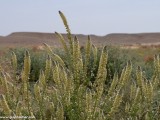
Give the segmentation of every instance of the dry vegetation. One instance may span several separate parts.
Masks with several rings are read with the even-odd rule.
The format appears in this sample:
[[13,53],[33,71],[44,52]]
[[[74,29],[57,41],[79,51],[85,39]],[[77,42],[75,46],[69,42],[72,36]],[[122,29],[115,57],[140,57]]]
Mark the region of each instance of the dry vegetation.
[[[80,49],[79,41],[76,37],[72,37],[67,21],[63,13],[59,12],[67,31],[67,43],[61,34],[55,33],[64,49],[64,58],[55,53],[48,44],[44,44],[47,55],[44,70],[40,70],[38,81],[30,81],[31,67],[32,62],[30,54],[27,50],[24,54],[24,61],[20,75],[17,75],[18,65],[19,65],[17,56],[14,51],[12,54],[11,61],[13,73],[11,74],[1,68],[0,71],[0,90],[1,94],[0,101],[0,116],[33,116],[37,119],[42,120],[46,119],[51,120],[53,119],[60,120],[127,120],[125,119],[134,120],[158,120],[160,117],[160,99],[159,95],[160,87],[160,59],[158,55],[153,57],[153,73],[149,80],[147,79],[141,67],[137,67],[135,72],[133,70],[133,66],[130,60],[122,70],[120,74],[114,72],[113,78],[107,78],[108,72],[106,67],[109,62],[109,53],[107,50],[107,46],[99,50],[91,41],[89,36],[83,49]],[[38,47],[34,49],[37,51]]]

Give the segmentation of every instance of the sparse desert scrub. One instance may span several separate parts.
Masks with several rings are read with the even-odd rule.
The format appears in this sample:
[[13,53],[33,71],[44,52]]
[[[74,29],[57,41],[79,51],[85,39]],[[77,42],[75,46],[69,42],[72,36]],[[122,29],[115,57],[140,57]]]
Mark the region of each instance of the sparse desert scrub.
[[[1,93],[0,100],[0,116],[32,116],[38,119],[74,120],[123,120],[127,119],[148,120],[153,119],[158,120],[160,117],[160,99],[159,95],[160,87],[160,59],[158,55],[154,57],[152,77],[148,80],[145,75],[140,66],[133,71],[133,63],[130,61],[126,61],[126,64],[119,75],[115,72],[112,79],[107,77],[107,67],[109,60],[110,51],[107,51],[107,47],[103,47],[102,50],[98,50],[98,48],[92,44],[90,36],[84,48],[83,53],[81,52],[79,42],[77,37],[71,37],[71,33],[66,19],[62,12],[59,12],[68,33],[68,41],[64,40],[61,34],[56,33],[60,40],[64,49],[64,58],[55,53],[55,52],[49,45],[45,44],[44,45],[47,52],[47,56],[45,60],[44,69],[40,70],[39,74],[38,81],[34,82],[30,82],[30,78],[32,63],[31,53],[27,50],[23,53],[23,61],[22,68],[19,75],[12,76],[2,69],[0,72],[0,89]],[[14,72],[16,74],[19,63],[16,55],[13,51],[11,61]],[[22,81],[18,81],[20,77]],[[135,77],[132,77],[134,73]]]

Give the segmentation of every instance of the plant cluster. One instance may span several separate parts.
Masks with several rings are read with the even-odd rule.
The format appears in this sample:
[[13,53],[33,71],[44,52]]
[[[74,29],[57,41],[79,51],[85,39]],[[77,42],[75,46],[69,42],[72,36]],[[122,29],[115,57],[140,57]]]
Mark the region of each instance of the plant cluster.
[[[0,116],[34,116],[35,119],[62,120],[126,120],[124,119],[147,120],[156,119],[160,118],[160,105],[159,90],[160,81],[159,83],[160,75],[160,60],[159,56],[154,56],[154,72],[152,78],[148,81],[142,71],[141,67],[138,67],[135,72],[135,79],[131,78],[133,68],[131,61],[128,61],[126,66],[123,69],[120,75],[116,73],[114,74],[113,79],[107,77],[107,66],[108,56],[107,47],[103,48],[100,53],[100,57],[98,57],[98,49],[92,43],[89,36],[84,50],[84,54],[82,55],[77,37],[72,38],[68,23],[62,12],[59,12],[67,31],[68,38],[68,42],[67,44],[62,35],[56,32],[64,49],[66,58],[63,59],[53,51],[49,45],[44,44],[48,57],[46,58],[44,70],[40,70],[38,81],[34,82],[35,83],[29,81],[31,72],[31,65],[32,63],[29,51],[25,51],[22,70],[19,76],[16,74],[18,66],[17,56],[13,51],[11,61],[14,72],[12,77],[11,75],[1,69],[0,72],[0,86],[1,90],[0,103]],[[18,82],[20,77],[21,82]]]

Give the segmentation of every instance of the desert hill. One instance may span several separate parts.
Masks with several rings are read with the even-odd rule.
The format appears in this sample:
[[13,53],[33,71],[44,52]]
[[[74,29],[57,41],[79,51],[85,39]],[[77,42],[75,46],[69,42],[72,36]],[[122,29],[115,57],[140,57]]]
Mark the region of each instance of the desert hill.
[[106,36],[105,35],[105,39],[109,40],[107,41],[114,44],[116,43],[117,44],[143,44],[152,43],[156,43],[160,42],[160,33],[141,33],[137,34],[110,34]]
[[[111,45],[109,44],[118,45],[123,45],[142,44],[159,44],[160,42],[160,33],[146,33],[132,34],[114,33],[113,34],[109,34],[105,36],[102,36],[90,35],[93,43],[97,45]],[[28,46],[39,45],[43,43],[46,43],[50,45],[59,46],[60,44],[60,43],[57,37],[54,33],[47,33],[29,32],[16,32],[6,36],[0,36],[0,45],[3,46]],[[75,35],[77,36],[79,40],[81,45],[84,45],[87,40],[87,35],[77,34],[73,34],[73,38]],[[65,37],[63,38],[67,38],[67,35],[65,34],[61,34]]]

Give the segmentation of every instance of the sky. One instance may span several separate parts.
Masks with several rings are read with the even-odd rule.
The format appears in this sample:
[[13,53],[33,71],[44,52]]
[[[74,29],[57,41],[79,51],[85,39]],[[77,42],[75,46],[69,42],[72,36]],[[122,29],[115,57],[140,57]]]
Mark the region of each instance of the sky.
[[88,34],[105,35],[111,33],[132,33],[155,32],[160,32],[160,0],[0,0],[0,35],[4,36],[9,34],[13,32],[38,32],[53,33],[56,31],[61,33],[65,33],[65,29],[58,13],[59,10],[63,12],[67,19],[72,33],[77,34]]

